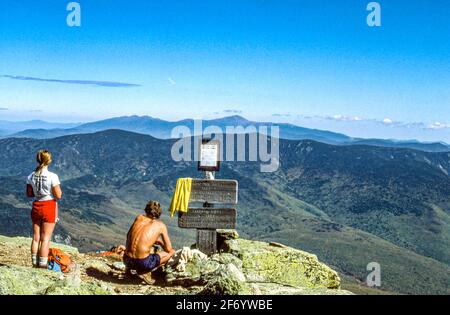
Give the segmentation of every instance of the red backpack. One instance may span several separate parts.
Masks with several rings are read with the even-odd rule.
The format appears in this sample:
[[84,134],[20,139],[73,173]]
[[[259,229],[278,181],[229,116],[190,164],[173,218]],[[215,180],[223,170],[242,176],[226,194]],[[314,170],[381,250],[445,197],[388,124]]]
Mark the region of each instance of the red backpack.
[[49,264],[52,260],[53,261],[59,265],[61,270],[63,273],[67,273],[70,271],[70,267],[72,263],[72,260],[70,256],[59,249],[55,248],[50,248],[49,251],[48,260]]

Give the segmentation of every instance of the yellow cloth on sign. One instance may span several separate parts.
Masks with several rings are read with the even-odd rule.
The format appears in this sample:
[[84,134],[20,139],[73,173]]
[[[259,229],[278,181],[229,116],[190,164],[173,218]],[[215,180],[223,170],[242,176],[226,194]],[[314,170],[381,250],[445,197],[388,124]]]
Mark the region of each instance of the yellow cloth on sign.
[[192,178],[179,178],[177,181],[174,193],[169,209],[172,218],[176,212],[178,211],[183,212],[188,212],[188,206],[191,192],[192,182]]

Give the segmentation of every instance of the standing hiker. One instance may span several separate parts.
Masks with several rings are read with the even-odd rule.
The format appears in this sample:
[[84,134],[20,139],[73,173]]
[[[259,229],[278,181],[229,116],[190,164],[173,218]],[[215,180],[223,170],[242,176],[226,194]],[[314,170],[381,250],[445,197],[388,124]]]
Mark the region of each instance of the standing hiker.
[[31,251],[32,263],[34,267],[47,268],[47,262],[51,237],[58,219],[58,209],[57,200],[61,200],[62,194],[59,178],[56,174],[49,171],[48,168],[52,161],[52,156],[50,152],[46,150],[41,150],[37,153],[36,160],[39,166],[27,177],[27,187],[26,191],[28,197],[33,199],[31,215],[33,231],[33,238],[31,246]]

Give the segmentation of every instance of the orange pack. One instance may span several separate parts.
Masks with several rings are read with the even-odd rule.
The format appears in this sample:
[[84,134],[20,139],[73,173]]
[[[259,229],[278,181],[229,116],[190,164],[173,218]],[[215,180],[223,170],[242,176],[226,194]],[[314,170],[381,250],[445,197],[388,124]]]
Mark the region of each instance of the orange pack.
[[53,261],[59,265],[63,273],[66,273],[70,271],[70,267],[72,263],[72,260],[70,256],[62,251],[62,250],[55,248],[49,248],[48,262]]

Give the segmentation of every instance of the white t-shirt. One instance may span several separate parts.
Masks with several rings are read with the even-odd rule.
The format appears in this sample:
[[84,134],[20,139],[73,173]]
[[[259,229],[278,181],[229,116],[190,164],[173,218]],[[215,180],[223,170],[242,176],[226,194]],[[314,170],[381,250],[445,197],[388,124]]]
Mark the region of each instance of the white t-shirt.
[[51,200],[55,199],[52,192],[52,187],[60,185],[60,183],[58,175],[49,171],[45,166],[42,170],[40,175],[36,175],[34,171],[28,176],[27,180],[27,184],[32,185],[35,197],[34,200],[37,201],[44,201]]

